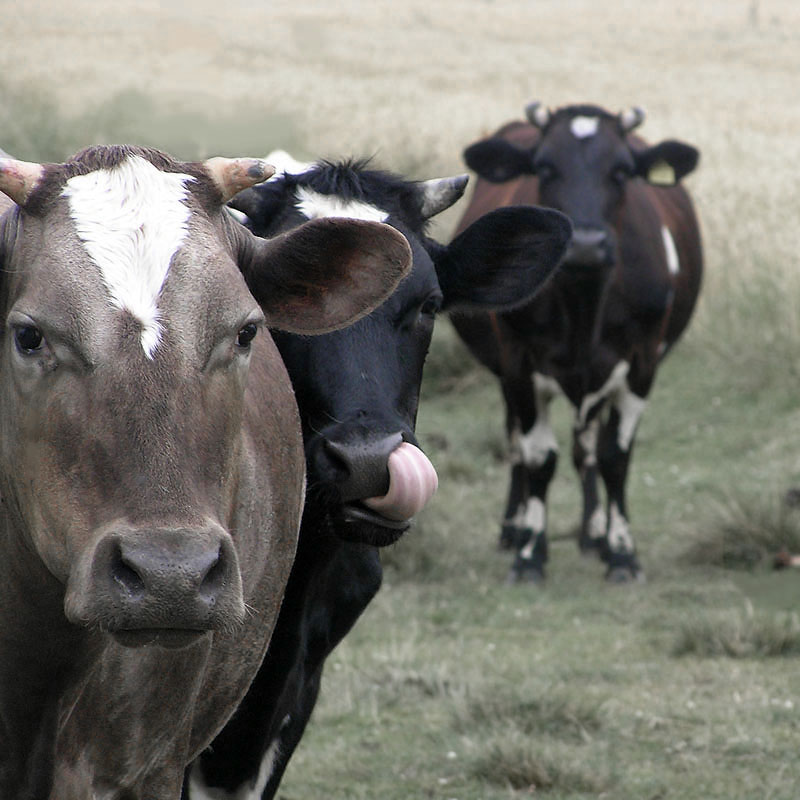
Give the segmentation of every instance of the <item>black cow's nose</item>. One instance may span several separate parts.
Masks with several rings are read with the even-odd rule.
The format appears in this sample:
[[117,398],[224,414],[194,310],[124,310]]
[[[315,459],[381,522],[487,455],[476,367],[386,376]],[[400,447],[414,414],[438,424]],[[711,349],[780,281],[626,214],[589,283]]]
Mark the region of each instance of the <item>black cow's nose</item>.
[[324,456],[334,464],[337,476],[335,483],[340,493],[343,503],[386,494],[389,487],[388,459],[390,454],[403,442],[403,435],[398,432],[376,439],[356,439],[345,442],[326,438],[323,443]]
[[608,231],[602,228],[593,227],[575,226],[563,263],[568,264],[592,266],[608,264],[612,262],[613,250],[611,238]]

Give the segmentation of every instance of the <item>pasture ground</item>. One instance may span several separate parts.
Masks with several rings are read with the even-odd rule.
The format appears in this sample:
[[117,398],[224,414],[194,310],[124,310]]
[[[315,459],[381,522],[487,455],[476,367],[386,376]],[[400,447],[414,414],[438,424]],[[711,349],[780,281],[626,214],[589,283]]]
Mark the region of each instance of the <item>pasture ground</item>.
[[[769,557],[782,544],[800,549],[800,512],[783,506],[783,493],[800,482],[800,273],[797,268],[800,210],[800,7],[791,0],[651,0],[647,3],[581,0],[439,0],[304,2],[122,0],[104,5],[85,0],[0,0],[0,147],[22,158],[54,161],[91,142],[128,141],[162,147],[178,156],[261,155],[280,145],[300,157],[375,155],[375,164],[419,178],[462,172],[461,149],[538,99],[550,105],[590,100],[617,110],[637,103],[649,111],[642,133],[652,140],[681,137],[702,149],[701,168],[687,180],[702,218],[708,263],[703,298],[689,334],[663,367],[640,429],[629,488],[631,513],[648,582],[628,587],[605,586],[600,565],[579,555],[572,537],[579,513],[577,488],[569,463],[569,417],[563,401],[555,406],[563,460],[551,493],[552,554],[545,588],[503,585],[510,557],[494,549],[507,474],[499,394],[492,377],[471,363],[445,319],[439,323],[429,360],[418,431],[441,475],[440,493],[406,538],[386,554],[386,586],[328,665],[321,702],[280,791],[285,800],[324,797],[333,800],[493,800],[538,795],[554,798],[792,800],[800,795],[800,574],[772,572]],[[463,201],[439,220],[434,231],[446,239],[464,207]]]

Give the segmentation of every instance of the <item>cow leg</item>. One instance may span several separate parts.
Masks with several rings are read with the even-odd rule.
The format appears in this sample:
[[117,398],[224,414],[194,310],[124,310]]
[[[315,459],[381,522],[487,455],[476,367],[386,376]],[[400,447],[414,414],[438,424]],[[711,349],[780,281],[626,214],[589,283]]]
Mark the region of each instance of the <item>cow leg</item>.
[[[546,532],[546,494],[557,465],[558,445],[549,421],[549,403],[560,390],[554,379],[534,372],[533,381],[528,380],[517,388],[527,390],[517,396],[517,408],[522,410],[518,417],[518,424],[511,432],[512,483],[504,529],[507,525],[513,530],[517,551],[509,576],[509,582],[527,581],[538,582],[544,578],[544,568],[548,555]],[[521,485],[523,490],[517,499],[513,494]]]
[[645,406],[645,400],[630,390],[626,381],[609,399],[609,410],[607,420],[601,425],[598,442],[598,467],[607,491],[608,506],[604,556],[608,565],[607,578],[612,581],[623,582],[644,577],[637,559],[634,541],[630,532],[626,499],[626,481],[637,427]]
[[599,418],[595,417],[581,425],[577,423],[573,429],[573,447],[572,454],[574,466],[580,478],[583,500],[583,506],[579,537],[580,552],[600,555],[604,547],[607,527],[607,516],[598,491],[598,470],[597,447],[600,424]]

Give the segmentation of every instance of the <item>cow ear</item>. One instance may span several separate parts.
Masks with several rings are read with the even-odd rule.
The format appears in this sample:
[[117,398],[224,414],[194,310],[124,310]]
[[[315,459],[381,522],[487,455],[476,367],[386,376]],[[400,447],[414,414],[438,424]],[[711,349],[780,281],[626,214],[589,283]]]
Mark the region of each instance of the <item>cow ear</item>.
[[510,206],[492,211],[477,220],[434,256],[437,273],[444,298],[443,308],[447,310],[462,307],[489,309],[509,309],[530,300],[557,267],[571,237],[572,227],[568,217],[554,210],[530,206]]
[[667,140],[645,150],[635,153],[636,165],[636,173],[644,178],[651,184],[663,186],[673,186],[696,168],[699,158],[699,151],[692,146],[675,140]]
[[470,145],[463,153],[464,162],[482,178],[493,183],[501,183],[523,175],[530,175],[534,173],[533,161],[531,152],[496,136]]
[[308,222],[280,236],[270,239],[259,238],[240,227],[238,236],[245,239],[245,248],[239,247],[240,266],[248,286],[265,313],[268,326],[293,333],[308,334],[324,333],[350,324],[371,311],[386,299],[411,268],[411,252],[407,240],[396,230],[384,224],[343,218],[325,218]]

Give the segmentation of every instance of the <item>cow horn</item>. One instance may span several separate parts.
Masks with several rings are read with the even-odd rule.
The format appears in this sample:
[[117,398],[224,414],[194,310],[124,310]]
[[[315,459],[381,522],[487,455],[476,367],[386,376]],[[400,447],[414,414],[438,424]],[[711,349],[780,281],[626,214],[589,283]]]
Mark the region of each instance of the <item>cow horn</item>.
[[621,112],[618,116],[620,126],[623,133],[628,133],[632,131],[643,123],[645,118],[645,111],[640,107],[631,107],[631,108]]
[[30,195],[44,173],[44,167],[40,164],[22,161],[11,158],[0,158],[0,190],[20,206],[24,206]]
[[526,106],[525,111],[527,117],[530,123],[539,129],[543,129],[549,122],[551,118],[551,114],[549,110],[541,105],[540,101],[536,101]]
[[421,212],[424,219],[428,219],[440,213],[453,205],[463,194],[469,179],[468,175],[463,174],[453,177],[434,179],[424,181],[419,184],[422,194],[422,203]]
[[203,164],[204,169],[214,182],[222,196],[222,202],[226,203],[238,193],[270,178],[275,172],[275,168],[260,159],[248,158],[238,158],[234,159],[221,157],[207,159]]

